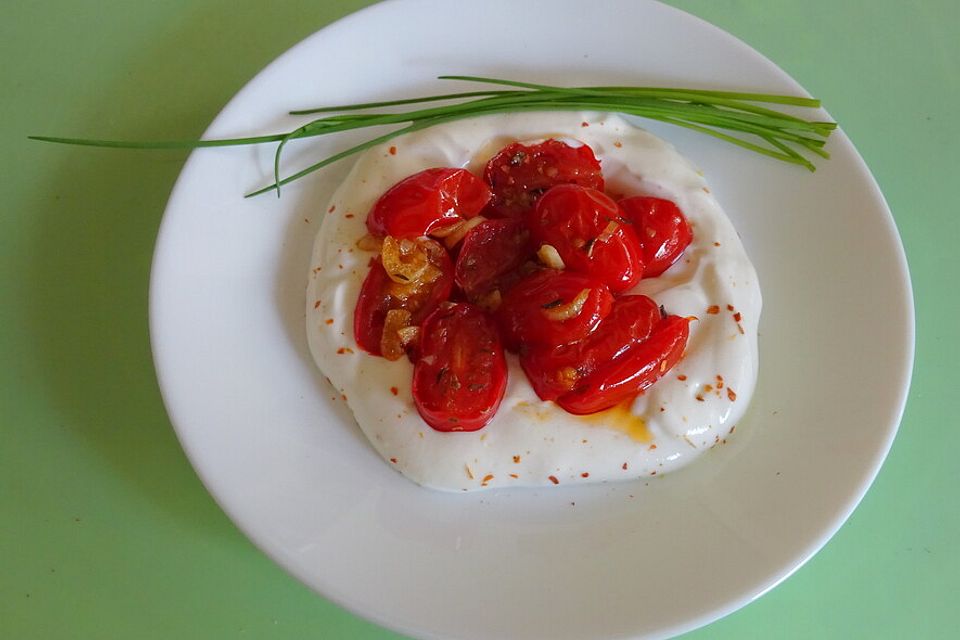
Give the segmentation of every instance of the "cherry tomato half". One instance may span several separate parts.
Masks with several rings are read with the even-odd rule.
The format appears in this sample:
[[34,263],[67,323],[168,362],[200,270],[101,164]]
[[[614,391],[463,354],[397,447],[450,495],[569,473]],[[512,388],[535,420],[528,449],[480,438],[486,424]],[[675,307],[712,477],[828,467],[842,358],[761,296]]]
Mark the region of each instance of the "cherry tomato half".
[[434,429],[440,431],[474,431],[483,427],[495,415],[505,391],[507,379],[507,366],[497,329],[492,319],[477,307],[468,303],[450,303],[442,306],[424,320],[421,332],[420,356],[414,367],[412,391],[415,404],[421,416]]
[[432,231],[455,223],[465,218],[470,218],[479,213],[490,199],[490,191],[483,181],[464,169],[450,168],[435,168],[422,171],[399,182],[382,195],[368,215],[366,222],[369,233],[380,238],[388,235],[400,238],[413,238],[427,235]]
[[691,228],[679,207],[671,201],[653,197],[640,196],[623,199],[618,203],[621,209],[634,226],[634,230],[642,248],[644,263],[644,277],[652,277],[659,276],[679,258],[692,239]]
[[448,253],[440,244],[426,237],[413,241],[423,253],[420,257],[428,260],[430,265],[435,271],[423,274],[422,278],[399,282],[389,276],[380,257],[374,260],[361,288],[354,315],[354,334],[357,344],[366,351],[374,355],[382,355],[381,344],[383,339],[384,325],[387,314],[391,309],[403,309],[411,313],[411,326],[416,326],[441,303],[450,297],[453,286],[453,265]]
[[543,270],[526,277],[509,290],[497,311],[497,318],[506,346],[512,350],[519,350],[523,346],[547,345],[554,346],[572,343],[582,339],[595,329],[604,317],[609,313],[613,303],[613,296],[605,285],[585,275],[567,271]]
[[483,222],[470,230],[464,238],[455,265],[455,281],[470,301],[476,302],[483,299],[495,290],[499,290],[501,295],[521,277],[518,267],[533,259],[534,254],[529,239],[529,233],[522,219],[492,219]]
[[536,247],[549,243],[557,251],[567,269],[588,274],[608,285],[614,293],[624,291],[639,283],[644,271],[641,246],[629,224],[624,224],[619,207],[612,199],[599,191],[575,185],[560,185],[550,189],[541,197],[529,219],[529,227]]
[[573,147],[557,140],[550,139],[538,144],[530,145],[514,143],[501,150],[486,165],[484,178],[494,192],[487,213],[494,217],[516,217],[531,209],[541,194],[551,187],[559,184],[572,183],[600,190],[605,188],[599,162],[588,145]]
[[689,336],[689,319],[676,316],[669,316],[658,323],[646,340],[634,346],[605,366],[600,367],[576,386],[572,391],[557,398],[557,403],[568,412],[576,414],[589,414],[609,408],[633,397],[653,384],[676,364],[682,356]]
[[572,344],[555,347],[535,348],[521,354],[520,362],[537,395],[543,400],[554,400],[575,388],[581,380],[589,378],[594,372],[615,360],[631,348],[647,339],[661,319],[660,309],[651,298],[640,295],[629,295],[616,299],[608,316],[602,320],[596,330],[581,341]]

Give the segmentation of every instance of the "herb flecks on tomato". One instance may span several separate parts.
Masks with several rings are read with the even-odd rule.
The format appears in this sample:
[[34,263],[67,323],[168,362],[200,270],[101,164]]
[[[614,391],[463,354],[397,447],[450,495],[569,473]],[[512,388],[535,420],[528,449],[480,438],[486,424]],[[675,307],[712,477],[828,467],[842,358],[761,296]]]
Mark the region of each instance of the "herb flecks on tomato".
[[505,292],[523,276],[521,268],[534,257],[527,228],[522,219],[494,219],[484,221],[469,231],[463,239],[455,265],[455,280],[468,299],[486,308],[495,308]]
[[678,259],[692,240],[692,232],[689,224],[679,207],[673,201],[647,196],[638,196],[620,200],[618,204],[625,215],[633,224],[636,235],[641,244],[644,262],[644,277],[655,277],[660,275]]
[[644,274],[644,267],[641,246],[630,224],[626,222],[616,202],[598,190],[569,184],[554,186],[541,197],[529,218],[530,231],[536,246],[550,245],[559,255],[567,269],[587,274],[609,286],[613,292],[622,292],[636,285]]
[[412,392],[417,411],[433,429],[440,431],[475,431],[486,425],[495,415],[505,391],[507,379],[507,366],[496,325],[488,315],[477,307],[468,303],[448,303],[440,307],[423,322],[420,346],[420,356],[414,368]]
[[586,145],[575,147],[554,139],[550,139],[538,144],[528,145],[516,143],[507,146],[494,156],[486,165],[484,177],[493,194],[486,213],[493,217],[514,217],[522,215],[531,209],[542,194],[550,188],[559,184],[575,184],[600,190],[604,189],[604,181],[599,162],[590,147]]
[[490,191],[483,181],[464,169],[450,168],[435,168],[422,171],[399,182],[380,197],[366,218],[368,231],[376,237],[393,236],[399,238],[415,238],[458,223],[479,213],[490,199]]

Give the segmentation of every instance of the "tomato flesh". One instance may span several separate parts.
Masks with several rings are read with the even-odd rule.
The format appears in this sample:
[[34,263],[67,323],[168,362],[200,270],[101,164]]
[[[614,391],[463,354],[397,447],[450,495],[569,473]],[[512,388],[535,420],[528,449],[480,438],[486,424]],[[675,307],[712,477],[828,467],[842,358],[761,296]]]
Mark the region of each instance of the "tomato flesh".
[[434,168],[422,171],[399,182],[381,196],[367,216],[366,223],[369,232],[376,237],[392,236],[399,238],[414,238],[427,235],[433,231],[472,217],[479,213],[490,199],[490,190],[483,181],[464,169],[450,168]]
[[507,366],[496,325],[490,317],[479,308],[468,303],[452,303],[440,307],[424,320],[421,333],[420,356],[414,367],[412,392],[415,404],[421,416],[434,429],[440,431],[475,431],[486,425],[495,415],[505,391],[507,379]]
[[657,277],[678,260],[692,240],[692,232],[689,224],[679,207],[671,201],[653,197],[639,196],[623,199],[618,203],[621,209],[634,226],[635,233],[641,244],[644,263],[644,277]]
[[641,246],[630,225],[624,223],[620,209],[614,201],[600,191],[575,185],[560,185],[550,189],[541,197],[529,219],[530,232],[536,246],[549,244],[557,251],[567,269],[590,275],[606,284],[614,293],[625,291],[638,283],[644,272]]
[[560,184],[572,183],[603,191],[604,183],[599,162],[588,145],[574,147],[554,139],[550,139],[538,144],[528,145],[517,143],[509,145],[496,154],[486,165],[484,177],[493,194],[486,213],[493,217],[517,217],[532,209],[539,196],[551,187]]
[[599,325],[596,330],[581,341],[566,345],[530,349],[520,354],[520,362],[537,395],[543,400],[555,400],[564,394],[571,391],[583,380],[622,355],[629,349],[647,339],[661,318],[660,308],[651,298],[640,295],[631,295],[618,298],[609,314]]
[[610,311],[613,303],[613,296],[605,285],[583,274],[548,269],[534,273],[517,283],[506,295],[497,311],[497,318],[505,343],[509,349],[516,351],[522,346],[550,345],[554,346],[572,343],[582,339],[597,327]]
[[452,261],[444,248],[434,241],[427,238],[421,238],[416,241],[428,252],[431,264],[440,272],[437,278],[431,282],[419,282],[399,283],[389,277],[380,257],[372,261],[370,269],[362,285],[354,314],[354,334],[357,344],[364,350],[374,355],[382,355],[381,344],[386,316],[391,309],[404,309],[410,312],[412,324],[416,326],[441,303],[449,299],[454,283]]
[[599,368],[581,382],[571,391],[558,397],[556,401],[565,410],[574,414],[588,414],[607,409],[632,398],[653,384],[676,364],[682,357],[689,335],[689,319],[676,316],[669,316],[657,324],[647,339],[628,349],[618,358]]
[[529,233],[522,219],[491,219],[483,222],[470,230],[464,238],[455,265],[455,280],[468,299],[474,302],[484,299],[496,289],[503,293],[521,277],[519,268],[535,256],[529,241]]

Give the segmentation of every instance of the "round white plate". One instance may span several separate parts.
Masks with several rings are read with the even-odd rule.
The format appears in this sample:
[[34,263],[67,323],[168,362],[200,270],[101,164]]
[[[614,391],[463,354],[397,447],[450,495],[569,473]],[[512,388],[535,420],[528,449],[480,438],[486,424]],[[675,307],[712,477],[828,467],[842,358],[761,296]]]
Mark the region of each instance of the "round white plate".
[[[828,145],[834,157],[813,174],[678,128],[649,126],[702,168],[754,260],[763,288],[760,381],[751,409],[732,439],[683,471],[649,482],[457,495],[418,488],[384,464],[364,439],[342,402],[312,365],[304,334],[304,292],[311,244],[330,192],[350,166],[344,162],[285,189],[282,197],[242,198],[242,194],[270,180],[273,147],[200,150],[190,157],[171,197],[157,242],[151,291],[151,328],[155,360],[166,406],[183,446],[206,486],[237,525],[271,557],[319,593],[361,615],[412,636],[432,638],[609,638],[668,636],[703,625],[751,601],[786,577],[824,544],[860,501],[889,449],[903,409],[913,357],[913,307],[905,257],[891,216],[873,179],[842,131]],[[343,19],[295,46],[250,82],[212,123],[207,138],[285,130],[301,121],[282,115],[291,108],[444,92],[460,87],[431,79],[443,73],[485,75],[563,84],[669,85],[795,93],[803,90],[776,66],[731,36],[682,12],[652,2],[563,0],[462,2],[392,0]],[[369,135],[363,133],[290,145],[289,167],[309,162]]]

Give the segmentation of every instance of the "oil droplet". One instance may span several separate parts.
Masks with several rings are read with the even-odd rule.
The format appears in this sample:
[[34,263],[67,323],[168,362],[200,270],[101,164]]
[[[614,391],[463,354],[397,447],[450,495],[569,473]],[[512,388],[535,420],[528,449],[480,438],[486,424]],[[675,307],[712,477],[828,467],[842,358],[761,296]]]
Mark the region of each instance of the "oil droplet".
[[633,413],[631,409],[633,400],[625,402],[603,411],[579,417],[584,421],[597,426],[609,428],[622,432],[637,442],[650,442],[652,437],[643,418]]

